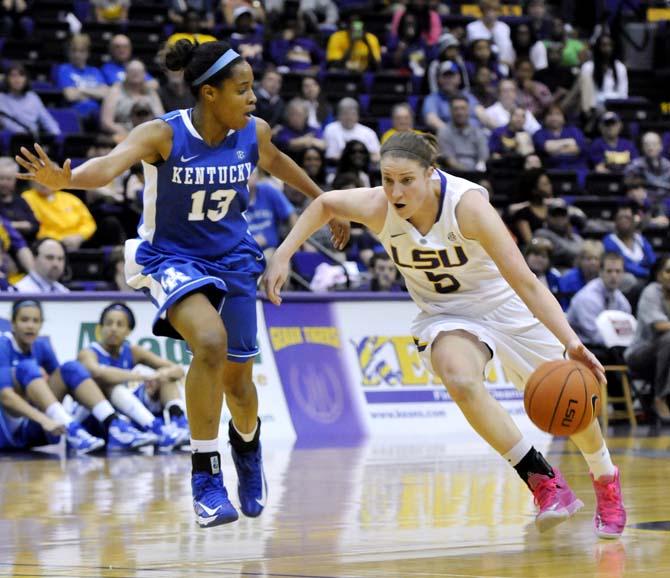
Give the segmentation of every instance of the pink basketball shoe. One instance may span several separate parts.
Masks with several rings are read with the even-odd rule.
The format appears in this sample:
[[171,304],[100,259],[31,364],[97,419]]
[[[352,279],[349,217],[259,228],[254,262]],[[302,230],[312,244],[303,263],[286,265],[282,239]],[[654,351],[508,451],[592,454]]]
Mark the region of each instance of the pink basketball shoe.
[[585,505],[574,494],[558,469],[554,468],[554,478],[541,474],[532,474],[529,479],[529,485],[534,495],[535,504],[541,509],[534,520],[540,533],[546,531],[563,522],[580,510]]
[[616,467],[615,472],[613,476],[602,476],[596,480],[590,473],[596,495],[597,501],[596,511],[594,519],[595,527],[595,531],[598,537],[602,538],[611,539],[618,538],[622,533],[624,529],[626,521],[626,512],[622,501],[619,471]]

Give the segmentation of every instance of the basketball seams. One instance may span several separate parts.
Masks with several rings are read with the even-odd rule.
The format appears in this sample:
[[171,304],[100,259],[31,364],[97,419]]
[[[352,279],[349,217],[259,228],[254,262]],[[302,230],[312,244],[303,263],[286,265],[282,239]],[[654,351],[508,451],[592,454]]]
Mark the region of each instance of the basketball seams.
[[572,375],[576,370],[577,372],[579,368],[573,367],[567,373],[565,377],[559,394],[557,397],[552,416],[549,425],[549,430],[553,430],[553,423],[562,398],[565,390]]
[[575,433],[578,433],[582,431],[582,424],[587,413],[588,408],[591,406],[588,399],[588,388],[586,383],[586,379],[583,372],[581,368],[577,367],[577,371],[578,371],[581,378],[584,391],[584,408],[582,416],[576,429]]
[[557,364],[537,381],[534,385],[531,390],[526,409],[527,414],[532,414],[532,405],[534,397],[539,388],[540,384],[548,377],[555,372],[560,370],[564,367],[562,363],[565,360],[559,360],[552,362]]

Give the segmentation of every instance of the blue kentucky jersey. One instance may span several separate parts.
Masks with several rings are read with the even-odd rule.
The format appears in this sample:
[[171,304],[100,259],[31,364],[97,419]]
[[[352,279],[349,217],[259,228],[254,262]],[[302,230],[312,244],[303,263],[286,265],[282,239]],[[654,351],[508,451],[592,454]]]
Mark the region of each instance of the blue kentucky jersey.
[[28,359],[35,359],[38,365],[44,369],[49,375],[55,371],[59,366],[58,360],[49,340],[47,337],[38,337],[32,347],[31,351],[27,353],[21,350],[11,332],[5,332],[0,337],[0,389],[6,387],[12,387],[11,368],[15,367],[19,362]]
[[244,213],[249,203],[248,180],[258,161],[258,144],[254,117],[241,131],[231,131],[217,147],[211,147],[203,141],[191,121],[192,108],[165,113],[161,118],[171,126],[173,133],[171,154],[168,159],[151,164],[143,162],[145,180],[143,217],[138,230],[140,237],[162,252],[206,259],[217,259],[234,249],[244,237],[250,235]]
[[131,347],[127,341],[122,344],[118,357],[113,356],[97,341],[89,344],[89,349],[95,353],[98,359],[99,365],[108,366],[129,370],[133,368],[135,364],[133,358]]

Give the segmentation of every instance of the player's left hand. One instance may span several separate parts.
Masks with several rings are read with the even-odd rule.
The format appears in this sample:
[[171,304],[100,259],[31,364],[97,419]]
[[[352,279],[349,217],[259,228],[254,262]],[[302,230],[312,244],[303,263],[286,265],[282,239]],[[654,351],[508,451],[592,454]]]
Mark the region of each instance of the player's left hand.
[[598,360],[593,353],[589,351],[581,341],[575,341],[568,344],[567,349],[568,356],[571,360],[578,361],[586,365],[596,376],[602,386],[606,386],[607,382],[604,369],[602,365]]
[[348,221],[337,219],[332,219],[329,224],[332,232],[332,237],[331,237],[334,247],[339,250],[343,250],[349,241],[351,225]]

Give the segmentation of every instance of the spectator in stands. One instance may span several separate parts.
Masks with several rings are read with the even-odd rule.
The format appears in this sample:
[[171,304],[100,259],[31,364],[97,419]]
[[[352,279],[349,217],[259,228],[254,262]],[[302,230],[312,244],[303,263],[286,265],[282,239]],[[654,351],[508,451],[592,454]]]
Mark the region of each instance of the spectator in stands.
[[632,161],[626,169],[626,175],[630,177],[636,177],[643,180],[646,185],[653,204],[662,203],[670,196],[670,160],[662,157],[662,142],[658,133],[648,132],[643,135],[641,140],[642,148],[642,156]]
[[479,125],[477,114],[483,110],[481,106],[473,96],[467,92],[460,92],[461,80],[458,66],[454,62],[446,61],[440,64],[439,90],[425,97],[422,111],[424,123],[436,133],[451,120],[451,113],[450,100],[456,96],[466,96],[470,105],[470,112],[473,117],[473,122]]
[[589,116],[601,113],[604,109],[605,101],[609,99],[628,99],[628,83],[627,70],[624,64],[614,57],[614,45],[613,40],[609,34],[603,33],[596,39],[593,49],[593,59],[582,64],[580,74],[581,100],[583,113]]
[[[378,183],[371,183],[370,175],[371,169],[370,153],[364,144],[360,141],[354,139],[347,142],[343,150],[339,160],[337,170],[331,183],[337,180],[338,175],[349,173],[355,174],[361,186],[368,187],[376,185]],[[331,188],[340,188],[334,186]]]
[[36,218],[30,207],[27,203],[20,195],[16,194],[16,173],[20,170],[18,165],[11,157],[0,157],[0,216],[7,220],[10,224],[25,240],[29,244],[33,242],[37,234],[39,227],[39,223]]
[[302,17],[298,14],[295,18],[281,20],[281,24],[269,44],[269,55],[275,65],[283,70],[297,71],[314,74],[318,73],[325,60],[325,54],[321,47],[311,38],[305,34],[305,28]]
[[296,97],[287,104],[286,109],[285,122],[273,139],[276,145],[279,149],[295,158],[304,149],[310,147],[314,147],[325,151],[326,144],[321,130],[310,127],[307,123],[309,110],[307,104],[303,99]]
[[[555,103],[561,104],[566,111],[569,107],[578,106],[577,102],[579,94],[579,84],[576,80],[576,76],[572,68],[562,65],[563,44],[556,42],[549,42],[546,46],[546,67],[542,69],[537,69],[534,75],[534,79],[545,85],[551,92]],[[542,43],[543,48],[546,45]]]
[[601,115],[599,122],[599,128],[601,135],[592,142],[589,153],[591,165],[596,172],[605,173],[623,173],[632,160],[639,156],[635,146],[632,141],[620,137],[622,126],[621,120],[615,112],[608,111]]
[[100,104],[108,92],[108,86],[100,70],[87,64],[90,47],[90,37],[85,34],[78,34],[71,38],[68,50],[68,58],[69,62],[58,66],[56,75],[57,79],[57,87],[63,91],[64,98],[86,123],[90,127],[97,127]]
[[235,50],[256,70],[262,69],[266,64],[264,57],[264,40],[262,32],[255,17],[253,9],[248,6],[242,5],[234,9],[233,14],[233,31],[229,38],[230,45]]
[[307,75],[302,80],[300,96],[304,99],[308,107],[308,125],[315,129],[321,129],[326,123],[330,121],[333,115],[332,107],[321,90],[321,86],[315,77]]
[[34,0],[3,0],[0,4],[0,37],[8,38],[13,37],[30,37],[35,26],[32,19]]
[[520,22],[512,31],[512,42],[515,53],[515,61],[522,57],[530,60],[536,71],[546,67],[547,63],[546,58],[546,49],[543,43],[537,39],[529,24],[525,22]]
[[74,251],[79,249],[83,243],[92,237],[96,230],[97,226],[91,214],[86,206],[78,197],[71,193],[63,191],[53,191],[33,181],[33,188],[25,191],[22,196],[29,204],[40,224],[40,228],[37,235],[38,239],[48,237],[53,238],[61,242],[67,251]]
[[166,70],[164,81],[158,90],[159,97],[164,110],[168,112],[175,110],[190,108],[194,106],[195,100],[189,88],[184,80],[184,75],[183,71],[174,71]]
[[36,242],[33,248],[34,256],[34,269],[14,285],[17,291],[25,293],[68,293],[69,289],[60,283],[65,271],[66,253],[62,243],[50,237],[45,237]]
[[[596,278],[601,268],[601,263],[604,252],[604,248],[602,242],[598,240],[586,239],[583,243],[577,258],[575,267],[565,272],[559,281],[560,297],[560,301],[564,310],[566,310],[573,296],[589,282]],[[623,261],[622,263],[622,274],[623,272]]]
[[184,24],[187,18],[187,12],[192,11],[197,14],[200,27],[207,30],[212,30],[215,24],[214,7],[214,0],[169,0],[168,19],[174,24],[178,26]]
[[280,74],[272,67],[268,67],[263,73],[259,84],[255,91],[257,97],[255,115],[265,120],[273,129],[278,130],[285,114],[285,103],[281,96],[282,78]]
[[126,66],[126,75],[123,81],[112,86],[103,100],[100,117],[101,128],[114,136],[114,141],[118,143],[125,139],[128,133],[133,127],[131,116],[131,110],[135,104],[141,103],[150,109],[153,116],[160,116],[165,112],[156,89],[150,87],[146,80],[146,70],[144,64],[138,60],[132,60]]
[[656,260],[656,256],[650,243],[644,236],[637,232],[637,221],[636,216],[631,205],[622,205],[617,208],[614,219],[615,228],[613,233],[607,235],[603,240],[605,250],[617,252],[623,255],[625,264],[625,270],[639,279],[644,279],[648,277],[651,267]]
[[[511,113],[517,106],[518,93],[516,83],[512,80],[504,79],[498,85],[498,98],[497,102],[486,108],[482,117],[482,121],[485,126],[492,130],[500,127],[505,126],[509,123]],[[530,134],[533,135],[542,127],[531,112],[525,110],[524,130]]]
[[536,117],[543,116],[548,107],[553,101],[553,97],[549,88],[541,82],[533,79],[535,70],[531,61],[525,57],[518,57],[514,66],[514,76],[518,86],[518,100],[519,104],[528,110]]
[[499,80],[509,75],[509,66],[499,64],[497,56],[492,50],[491,44],[491,40],[487,38],[480,38],[472,41],[468,48],[468,57],[465,63],[468,76],[470,79],[474,78],[477,69],[484,66],[491,70],[493,82],[497,84]]
[[535,152],[532,138],[530,134],[523,129],[526,115],[526,110],[522,107],[515,107],[511,113],[509,123],[505,126],[497,128],[492,132],[488,142],[491,158],[501,161],[505,166],[513,169],[517,167],[521,168],[526,157]]
[[405,11],[401,17],[399,23],[397,35],[391,35],[387,44],[387,51],[384,56],[383,61],[386,68],[408,71],[416,78],[425,77],[429,51],[429,47],[421,35],[417,18],[413,12]]
[[337,108],[337,121],[328,124],[324,131],[324,139],[326,143],[326,159],[338,161],[346,144],[346,143],[354,139],[362,142],[370,153],[371,161],[377,163],[380,157],[380,144],[376,133],[368,127],[359,123],[359,106],[357,101],[352,98],[346,97],[339,101]]
[[435,92],[439,90],[438,78],[440,73],[439,69],[442,62],[449,61],[453,62],[458,66],[461,77],[462,86],[466,89],[470,89],[470,81],[464,61],[460,53],[460,42],[452,33],[445,33],[440,36],[437,44],[434,46],[427,73],[427,85],[429,93]]
[[61,131],[57,122],[45,107],[39,96],[31,89],[26,69],[21,63],[13,63],[6,68],[5,79],[0,94],[0,128],[13,133],[26,133],[38,138],[41,134],[60,135]]
[[574,126],[566,125],[565,116],[560,106],[554,104],[548,108],[543,127],[533,135],[534,143],[536,150],[543,158],[546,168],[551,169],[581,171],[585,173],[588,169],[586,162],[586,154],[587,150],[585,138],[581,130]]
[[[264,5],[268,3],[254,0],[221,0],[220,4],[222,9],[224,23],[229,27],[234,27],[236,15],[236,10],[240,8],[246,8],[251,10],[254,20],[258,23],[264,23],[266,19],[266,15]],[[269,0],[272,2],[275,0]]]
[[578,67],[588,59],[588,47],[581,41],[568,35],[568,31],[573,29],[559,16],[554,16],[552,20],[552,29],[550,38],[544,40],[544,44],[548,47],[552,42],[561,44],[562,52],[561,65],[569,68]]
[[636,177],[627,178],[624,184],[627,198],[633,208],[634,212],[640,219],[639,227],[642,231],[648,227],[653,228],[667,228],[670,224],[670,213],[667,201],[663,199],[659,202],[652,203],[647,191],[644,180]]
[[398,292],[402,291],[402,286],[398,281],[398,271],[396,265],[388,254],[383,250],[374,253],[370,259],[369,266],[370,280],[366,283],[359,286],[357,290],[361,291],[384,292]]
[[515,58],[514,51],[511,40],[511,34],[510,27],[505,23],[498,20],[501,10],[500,0],[481,0],[480,6],[482,13],[482,18],[469,23],[466,28],[468,44],[478,39],[490,39],[497,48],[499,60],[501,64],[512,65]]
[[[102,65],[101,71],[108,85],[112,85],[125,79],[126,71],[126,66],[132,59],[132,43],[129,37],[124,34],[115,34],[110,40],[108,49],[108,53],[111,59]],[[154,88],[158,88],[158,82],[146,71],[145,81]]]
[[[321,189],[325,191],[326,185],[326,164],[324,151],[315,147],[306,147],[298,156],[296,162]],[[301,200],[305,198],[303,194],[298,192],[298,196]],[[294,199],[290,200],[295,204]]]
[[[34,269],[34,262],[32,253],[28,247],[26,241],[17,230],[15,230],[9,221],[3,217],[0,217],[0,253],[2,256],[1,268],[3,273],[9,276],[19,273],[20,271],[29,272]],[[18,268],[19,264],[21,269]]]
[[545,225],[534,232],[535,237],[547,238],[553,245],[552,263],[560,270],[564,270],[573,267],[582,247],[584,241],[582,237],[574,231],[570,221],[568,207],[563,199],[553,199],[549,203]]
[[391,119],[392,125],[382,136],[380,140],[381,144],[382,144],[391,136],[397,132],[408,131],[420,133],[422,132],[414,129],[414,111],[409,103],[398,103],[393,106],[391,114]]
[[128,21],[128,10],[130,6],[130,0],[91,0],[95,21],[101,23],[109,23],[113,24],[118,23],[124,23]]
[[649,278],[651,282],[645,287],[640,296],[637,311],[638,326],[633,341],[624,353],[624,358],[633,373],[645,376],[651,374],[654,398],[654,410],[664,426],[670,424],[670,409],[667,402],[670,388],[670,257],[664,254],[660,256],[651,269]]
[[542,284],[550,290],[553,295],[558,295],[559,290],[558,283],[560,278],[560,274],[552,265],[552,252],[553,248],[549,240],[542,238],[533,238],[524,251],[525,260],[531,270]]
[[602,255],[599,275],[589,282],[574,295],[566,314],[568,321],[582,342],[594,353],[602,364],[614,364],[622,362],[618,348],[608,348],[601,333],[596,324],[596,320],[603,311],[610,310],[632,314],[631,305],[620,289],[621,282],[624,274],[624,265],[622,256],[618,253],[609,252]]
[[297,219],[296,210],[281,190],[261,178],[260,169],[257,168],[251,176],[248,183],[249,193],[249,204],[245,215],[249,225],[249,230],[258,244],[264,252],[266,259],[270,259],[283,237],[295,223]]
[[539,170],[524,172],[520,187],[529,200],[520,204],[519,206],[510,208],[511,220],[513,224],[513,230],[521,247],[527,246],[531,241],[535,231],[543,227],[546,221],[549,202],[554,197],[552,184],[545,172]]
[[351,10],[346,19],[347,25],[345,29],[334,32],[328,39],[326,57],[328,67],[334,69],[342,69],[355,72],[375,71],[381,63],[381,53],[379,39],[373,34],[366,31],[364,22],[357,11]]
[[471,94],[475,97],[482,107],[487,108],[496,103],[497,99],[497,86],[494,80],[491,70],[485,66],[480,66],[476,71],[474,76],[471,80]]
[[545,0],[529,0],[526,6],[526,14],[530,21],[530,27],[531,31],[536,38],[541,39],[547,38],[550,36],[552,29],[552,22],[547,13]]
[[404,7],[399,7],[394,11],[391,26],[391,38],[396,37],[400,37],[401,24],[404,17],[411,15],[416,23],[418,33],[427,46],[432,46],[437,43],[442,32],[442,25],[440,17],[438,13],[430,7],[427,0],[409,0]]
[[444,160],[448,170],[455,171],[477,171],[484,172],[489,155],[487,139],[482,129],[471,122],[471,114],[468,99],[462,96],[456,96],[451,99],[450,105],[451,109],[451,121],[438,131],[439,154]]
[[212,36],[209,32],[211,32],[210,28],[203,24],[200,14],[196,9],[187,9],[183,15],[183,19],[178,26],[180,31],[172,34],[167,41],[167,45],[172,45],[183,39],[189,40],[192,43],[202,44],[208,42],[216,41],[216,37]]

